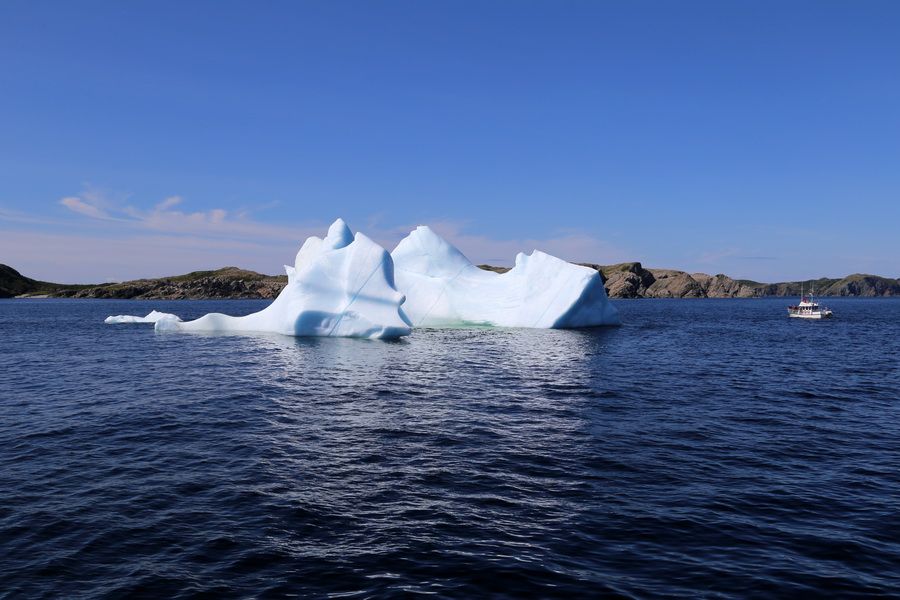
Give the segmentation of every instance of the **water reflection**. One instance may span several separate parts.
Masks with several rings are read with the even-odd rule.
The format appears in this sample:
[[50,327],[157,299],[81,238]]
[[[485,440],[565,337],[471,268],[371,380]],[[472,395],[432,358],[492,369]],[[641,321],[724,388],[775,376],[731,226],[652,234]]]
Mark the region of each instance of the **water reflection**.
[[[346,539],[322,541],[322,547],[297,544],[289,531],[275,537],[298,553],[373,551],[358,536],[373,536],[381,542],[380,552],[409,541],[409,535],[435,535],[435,528],[450,527],[466,514],[483,521],[486,534],[503,539],[532,535],[536,529],[558,527],[573,515],[568,500],[555,500],[546,491],[562,485],[555,477],[566,469],[580,469],[579,460],[590,452],[583,406],[577,398],[596,383],[596,360],[617,337],[617,330],[556,331],[515,329],[420,330],[408,339],[392,343],[333,338],[299,339],[271,336],[229,338],[253,349],[248,377],[265,384],[266,457],[257,465],[284,493],[268,501],[301,507],[323,517],[338,515],[348,523],[366,522],[365,532],[346,528]],[[505,516],[510,505],[534,512],[530,520],[519,522]],[[573,462],[560,464],[560,452]],[[493,504],[504,509],[494,515]]]

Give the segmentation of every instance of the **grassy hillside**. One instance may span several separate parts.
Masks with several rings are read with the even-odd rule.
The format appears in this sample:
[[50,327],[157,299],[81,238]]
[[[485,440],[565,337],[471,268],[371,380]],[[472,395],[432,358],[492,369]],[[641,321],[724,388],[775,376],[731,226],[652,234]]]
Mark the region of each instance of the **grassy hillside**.
[[0,298],[8,298],[23,295],[51,295],[67,289],[76,290],[88,288],[93,286],[87,285],[69,285],[46,282],[32,279],[24,276],[8,265],[0,264]]

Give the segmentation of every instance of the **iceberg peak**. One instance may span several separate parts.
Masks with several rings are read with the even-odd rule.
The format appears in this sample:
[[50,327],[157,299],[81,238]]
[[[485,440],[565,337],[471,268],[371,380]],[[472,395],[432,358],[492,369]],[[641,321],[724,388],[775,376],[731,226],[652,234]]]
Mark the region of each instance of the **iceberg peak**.
[[401,268],[410,272],[431,277],[453,277],[472,263],[455,247],[437,234],[429,226],[419,226],[399,243],[392,253],[396,268]]
[[[339,218],[330,226],[324,239],[312,236],[305,241],[296,255],[294,267],[295,274],[316,260],[321,254],[349,246],[355,240],[354,235],[343,219]],[[287,273],[291,278],[291,272]]]
[[345,247],[354,241],[354,235],[344,220],[338,217],[331,225],[323,242],[328,249],[336,249]]

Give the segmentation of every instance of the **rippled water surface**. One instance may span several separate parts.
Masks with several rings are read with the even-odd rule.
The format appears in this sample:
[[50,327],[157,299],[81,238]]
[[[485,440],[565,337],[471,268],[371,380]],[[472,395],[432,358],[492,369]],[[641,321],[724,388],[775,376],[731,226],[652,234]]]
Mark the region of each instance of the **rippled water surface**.
[[149,325],[103,325],[106,314],[145,314],[154,308],[192,318],[213,310],[241,314],[260,309],[264,301],[178,302],[11,300],[0,302],[0,597],[282,597],[286,596],[385,597],[424,594],[464,598],[487,596],[759,597],[896,595],[900,576],[900,300],[836,299],[828,302],[838,317],[827,323],[787,319],[784,300],[637,300],[617,303],[626,324],[622,328],[578,331],[495,329],[420,330],[401,342],[155,333]]

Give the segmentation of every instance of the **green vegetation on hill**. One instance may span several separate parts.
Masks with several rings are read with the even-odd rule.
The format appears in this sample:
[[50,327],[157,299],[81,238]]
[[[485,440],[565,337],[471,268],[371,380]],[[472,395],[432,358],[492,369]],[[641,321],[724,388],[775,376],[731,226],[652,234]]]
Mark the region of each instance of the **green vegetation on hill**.
[[46,282],[35,280],[24,276],[10,266],[0,264],[0,298],[8,298],[23,295],[52,295],[63,290],[72,289],[77,290],[92,287],[89,285],[69,285]]

